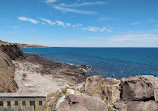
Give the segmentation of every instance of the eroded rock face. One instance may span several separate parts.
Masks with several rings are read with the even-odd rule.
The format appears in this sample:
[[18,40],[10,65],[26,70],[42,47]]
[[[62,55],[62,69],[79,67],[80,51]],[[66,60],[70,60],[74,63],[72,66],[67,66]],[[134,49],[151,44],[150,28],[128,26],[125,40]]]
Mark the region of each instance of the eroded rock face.
[[105,78],[104,84],[103,87],[103,91],[105,95],[105,97],[109,104],[110,103],[114,103],[120,101],[120,90],[119,86],[120,84],[120,80],[112,79],[114,78]]
[[114,107],[116,110],[117,111],[127,111],[127,104],[123,103],[116,103],[115,102]]
[[23,54],[23,53],[19,46],[15,44],[11,44],[13,45],[2,45],[0,46],[0,50],[7,54],[12,60],[14,60],[20,57],[24,57]]
[[120,92],[119,87],[120,81],[112,78],[102,78],[102,76],[91,76],[87,78],[85,84],[85,89],[84,93],[88,94],[88,95],[97,97],[109,103],[114,103],[119,101],[120,99]]
[[4,52],[0,51],[0,93],[5,93],[5,92],[7,93],[12,92],[16,92],[16,91],[18,87],[18,86],[14,79],[15,73],[14,74],[15,70],[14,66],[11,60]]
[[141,101],[143,102],[133,101],[128,103],[127,104],[127,111],[158,111],[158,103],[154,101],[147,101],[145,102]]
[[[91,76],[86,79],[86,81],[72,88],[76,90],[75,91],[68,94],[64,94],[58,93],[56,97],[55,95],[51,101],[57,101],[55,105],[56,110],[59,111],[103,111],[108,109],[108,111],[158,111],[158,82],[158,78],[152,76],[147,75],[132,77],[125,79],[126,78],[121,79],[121,82],[118,80],[111,78],[103,78],[100,76]],[[54,98],[58,98],[58,101],[55,99]]]
[[81,94],[74,94],[67,96],[64,102],[62,102],[57,110],[58,111],[108,111],[108,109],[106,103],[99,99],[95,97],[85,96],[87,95]]
[[144,101],[146,102],[142,101],[131,101],[125,104],[126,103],[115,103],[114,106],[115,110],[118,111],[158,111],[158,103],[154,101]]
[[121,96],[122,100],[128,102],[128,101],[139,100],[153,100],[154,98],[154,90],[158,88],[158,78],[155,77],[150,75],[143,75],[141,76],[131,77],[126,79],[124,78],[121,79],[121,89],[122,91]]
[[60,111],[108,111],[108,107],[106,103],[100,99],[98,98],[89,96],[72,89],[67,89],[63,92],[65,93],[58,92],[53,98],[52,96],[53,100],[52,98],[49,103],[51,103],[51,110]]

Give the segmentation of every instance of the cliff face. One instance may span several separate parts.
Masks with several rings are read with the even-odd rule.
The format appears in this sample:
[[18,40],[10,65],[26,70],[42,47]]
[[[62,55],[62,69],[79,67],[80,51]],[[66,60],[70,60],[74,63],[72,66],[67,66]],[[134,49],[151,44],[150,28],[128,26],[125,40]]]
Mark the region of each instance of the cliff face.
[[0,46],[0,50],[7,54],[12,60],[14,60],[20,57],[24,57],[23,54],[23,53],[19,46],[15,44],[11,45],[2,45]]
[[14,79],[15,73],[15,68],[13,62],[12,64],[12,60],[14,60],[20,57],[24,57],[23,54],[23,53],[18,45],[14,44],[6,44],[8,45],[1,44],[0,49],[0,93],[4,93],[5,92],[7,93],[12,92],[16,92],[18,88],[18,86]]
[[18,86],[14,79],[15,73],[14,74],[15,70],[14,65],[8,55],[1,51],[0,52],[0,93],[4,93],[5,92],[7,93],[12,92],[16,92],[16,91],[18,87]]

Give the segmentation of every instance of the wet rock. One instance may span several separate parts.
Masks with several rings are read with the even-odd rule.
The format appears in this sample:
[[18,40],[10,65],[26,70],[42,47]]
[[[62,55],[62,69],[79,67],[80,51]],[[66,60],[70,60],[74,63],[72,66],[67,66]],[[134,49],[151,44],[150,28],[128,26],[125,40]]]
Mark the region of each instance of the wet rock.
[[86,65],[80,65],[79,68],[82,68],[86,70],[88,69],[88,66]]
[[147,101],[148,100],[154,100],[154,90],[158,88],[158,78],[155,77],[150,75],[144,75],[140,76],[132,77],[126,79],[124,78],[121,79],[121,96],[122,100],[128,102],[128,101],[139,100]]

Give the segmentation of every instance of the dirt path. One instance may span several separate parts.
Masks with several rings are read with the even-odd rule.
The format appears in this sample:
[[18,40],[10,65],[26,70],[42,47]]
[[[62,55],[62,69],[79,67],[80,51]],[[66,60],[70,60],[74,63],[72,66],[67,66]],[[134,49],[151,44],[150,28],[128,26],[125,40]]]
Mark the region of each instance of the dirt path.
[[[56,91],[66,86],[64,82],[65,81],[62,81],[58,79],[52,78],[51,75],[42,75],[36,71],[40,68],[42,67],[39,65],[28,62],[22,63],[24,62],[18,61],[13,61],[16,67],[15,75],[16,73],[15,79],[19,87],[18,92],[23,93],[30,93],[37,92],[44,93],[46,94],[51,92]],[[23,73],[26,73],[27,75],[25,79],[23,81],[22,78]]]

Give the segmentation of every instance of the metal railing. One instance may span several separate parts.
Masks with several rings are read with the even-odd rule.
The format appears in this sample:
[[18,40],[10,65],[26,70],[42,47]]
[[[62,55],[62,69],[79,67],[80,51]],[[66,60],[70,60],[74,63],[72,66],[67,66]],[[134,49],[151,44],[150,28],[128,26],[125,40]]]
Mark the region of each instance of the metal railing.
[[46,95],[45,94],[37,93],[27,94],[29,93],[25,94],[27,93],[23,94],[25,93],[0,93],[0,111],[42,111],[43,107],[43,105],[46,99]]

